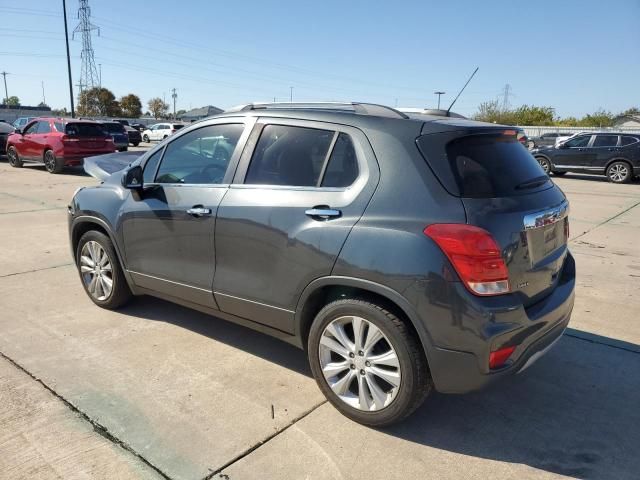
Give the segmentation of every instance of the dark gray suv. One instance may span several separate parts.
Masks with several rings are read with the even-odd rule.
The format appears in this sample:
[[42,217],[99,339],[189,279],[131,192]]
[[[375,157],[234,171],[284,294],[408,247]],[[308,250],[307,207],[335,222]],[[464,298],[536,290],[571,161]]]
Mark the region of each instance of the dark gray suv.
[[568,200],[517,139],[515,129],[444,116],[406,115],[390,108],[367,104],[251,105],[232,110],[185,128],[138,158],[117,154],[85,160],[85,169],[103,180],[102,184],[77,191],[69,207],[69,230],[73,254],[84,288],[96,305],[114,310],[136,295],[150,294],[265,332],[305,349],[320,389],[338,410],[362,424],[380,426],[399,421],[416,409],[430,392],[464,393],[525,369],[559,339],[568,323],[574,302],[575,264],[568,248]]

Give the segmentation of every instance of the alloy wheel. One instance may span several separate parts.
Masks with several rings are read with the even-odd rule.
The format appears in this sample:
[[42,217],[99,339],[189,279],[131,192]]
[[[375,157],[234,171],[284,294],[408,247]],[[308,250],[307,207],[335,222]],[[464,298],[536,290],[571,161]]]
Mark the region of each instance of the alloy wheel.
[[609,171],[609,175],[610,179],[614,182],[623,182],[627,177],[629,173],[628,169],[625,165],[621,163],[617,163],[610,167]]
[[51,172],[56,169],[54,168],[56,167],[55,162],[55,157],[52,151],[48,150],[44,155],[44,161],[45,167],[47,171]]
[[104,249],[98,242],[92,240],[85,243],[81,251],[80,262],[80,271],[82,278],[87,290],[92,297],[99,301],[103,301],[108,299],[113,289],[113,274],[111,261],[107,253]]
[[550,166],[549,162],[545,159],[541,158],[537,158],[538,162],[543,169],[546,174],[549,174],[550,172]]
[[398,356],[392,344],[382,331],[372,323],[358,316],[342,316],[334,320],[326,326],[322,334],[318,351],[320,364],[325,380],[334,393],[344,402],[354,408],[364,411],[378,411],[390,405],[397,395],[401,382],[401,370]]
[[18,164],[18,160],[16,151],[12,148],[10,148],[7,152],[8,161],[11,166],[15,166]]

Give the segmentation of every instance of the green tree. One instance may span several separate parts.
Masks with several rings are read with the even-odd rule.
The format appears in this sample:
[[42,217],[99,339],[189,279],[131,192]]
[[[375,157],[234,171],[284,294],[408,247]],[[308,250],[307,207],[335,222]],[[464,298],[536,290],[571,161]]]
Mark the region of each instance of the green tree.
[[530,105],[522,105],[512,112],[513,114],[513,123],[517,125],[538,126],[549,126],[554,124],[554,120],[555,110],[551,107],[542,107]]
[[611,112],[600,109],[592,114],[588,114],[578,121],[578,126],[585,127],[608,127],[613,125],[614,116]]
[[153,117],[157,119],[158,118],[166,116],[169,108],[169,105],[164,102],[161,98],[156,97],[148,101],[148,107]]
[[502,112],[500,108],[497,100],[480,103],[478,111],[473,117],[475,120],[493,123],[501,123],[502,116]]
[[20,105],[20,101],[18,97],[16,96],[11,96],[7,98],[5,98],[3,99],[3,103],[10,106],[18,106]]
[[621,112],[620,116],[635,115],[640,115],[640,109],[635,107],[633,107],[628,109],[623,112]]
[[129,118],[137,118],[142,116],[142,106],[140,98],[134,94],[129,94],[120,98],[120,105],[122,112],[122,116]]
[[78,99],[78,113],[83,116],[107,116],[112,117],[121,116],[122,113],[119,102],[116,101],[115,96],[109,89],[105,88],[95,87],[81,92]]

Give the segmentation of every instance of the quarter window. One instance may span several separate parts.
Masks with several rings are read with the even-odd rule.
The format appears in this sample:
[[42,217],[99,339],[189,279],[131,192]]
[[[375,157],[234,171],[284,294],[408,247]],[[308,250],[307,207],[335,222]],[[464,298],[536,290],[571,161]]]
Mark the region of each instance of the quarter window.
[[246,184],[301,186],[313,187],[318,185],[324,163],[335,132],[327,130],[291,126],[267,125],[263,129],[251,161],[245,180]]
[[593,147],[615,147],[618,142],[618,135],[597,135],[594,142]]
[[572,148],[581,147],[586,147],[590,141],[591,135],[581,135],[583,136],[579,136],[567,141],[566,144],[567,146]]
[[321,186],[326,187],[348,187],[354,182],[358,175],[358,170],[357,159],[353,143],[350,136],[344,133],[340,133],[337,139],[328,163]]
[[635,143],[639,141],[639,139],[635,137],[625,136],[624,135],[621,139],[621,146],[624,146],[629,145]]
[[179,137],[167,145],[164,155],[156,176],[156,183],[211,184],[217,184],[222,183],[230,161],[244,128],[244,124],[229,124],[225,125],[216,125],[200,128]]

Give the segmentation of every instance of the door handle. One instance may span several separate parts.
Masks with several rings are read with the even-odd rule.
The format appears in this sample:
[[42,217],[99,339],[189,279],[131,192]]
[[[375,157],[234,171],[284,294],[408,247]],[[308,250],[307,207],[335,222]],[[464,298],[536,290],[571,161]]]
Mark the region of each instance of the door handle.
[[195,217],[199,217],[211,215],[212,211],[211,209],[202,207],[203,206],[195,206],[187,210],[187,213]]
[[332,218],[341,217],[341,210],[333,209],[327,206],[317,206],[312,208],[305,211],[305,214],[313,218],[326,220]]

